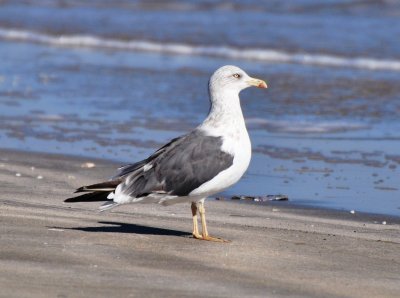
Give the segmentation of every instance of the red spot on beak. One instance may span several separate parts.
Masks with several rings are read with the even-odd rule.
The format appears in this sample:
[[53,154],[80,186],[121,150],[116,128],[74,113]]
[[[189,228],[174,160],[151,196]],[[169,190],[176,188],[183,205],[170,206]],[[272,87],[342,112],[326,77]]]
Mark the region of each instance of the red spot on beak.
[[258,85],[257,87],[260,88],[268,88],[267,84],[263,81],[261,81]]

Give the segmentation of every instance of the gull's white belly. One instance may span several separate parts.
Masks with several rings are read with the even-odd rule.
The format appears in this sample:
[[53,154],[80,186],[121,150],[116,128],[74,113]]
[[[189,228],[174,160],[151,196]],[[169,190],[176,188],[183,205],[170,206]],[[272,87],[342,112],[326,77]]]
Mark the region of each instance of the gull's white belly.
[[245,133],[241,134],[241,137],[237,139],[230,139],[224,140],[222,150],[229,153],[234,155],[233,164],[228,168],[221,172],[211,180],[203,184],[188,195],[191,197],[196,196],[202,197],[206,197],[210,195],[215,194],[224,190],[236,183],[243,175],[247,169],[249,165],[251,158],[251,145],[249,137],[246,130]]

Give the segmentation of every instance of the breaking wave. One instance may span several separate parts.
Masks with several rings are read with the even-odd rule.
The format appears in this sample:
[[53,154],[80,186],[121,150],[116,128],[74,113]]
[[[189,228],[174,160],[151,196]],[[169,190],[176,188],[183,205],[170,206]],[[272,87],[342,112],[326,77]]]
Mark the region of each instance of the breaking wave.
[[272,132],[295,133],[313,134],[314,133],[329,133],[344,132],[362,130],[369,128],[369,126],[364,124],[356,123],[352,123],[340,121],[336,122],[317,122],[297,121],[273,120],[269,120],[258,118],[250,118],[246,119],[246,123],[252,128],[257,129],[265,129]]
[[266,49],[243,49],[226,46],[210,46],[192,45],[180,43],[155,42],[140,40],[122,40],[98,37],[89,35],[62,35],[58,36],[30,31],[15,29],[0,29],[0,39],[47,44],[56,46],[75,47],[110,48],[121,50],[127,50],[186,55],[212,56],[228,58],[263,61],[268,62],[277,62],[303,64],[323,66],[350,67],[363,69],[400,71],[400,60],[388,60],[360,57],[351,58],[331,55],[305,54],[294,54],[276,50]]

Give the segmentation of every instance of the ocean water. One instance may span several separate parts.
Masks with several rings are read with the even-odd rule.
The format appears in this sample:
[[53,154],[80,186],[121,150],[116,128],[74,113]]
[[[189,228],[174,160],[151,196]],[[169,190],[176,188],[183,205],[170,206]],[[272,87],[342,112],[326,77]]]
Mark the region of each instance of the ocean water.
[[288,1],[109,1],[102,0],[86,2],[70,0],[27,1],[1,1],[0,7],[0,147],[110,159],[124,164],[144,158],[168,140],[192,129],[204,119],[209,109],[207,82],[210,75],[216,68],[226,64],[239,65],[251,75],[268,80],[269,90],[248,89],[241,93],[242,104],[253,146],[253,158],[248,172],[240,182],[221,195],[225,196],[244,195],[286,194],[293,204],[395,215],[400,216],[399,168],[400,164],[400,44],[400,1],[322,1],[310,0]]

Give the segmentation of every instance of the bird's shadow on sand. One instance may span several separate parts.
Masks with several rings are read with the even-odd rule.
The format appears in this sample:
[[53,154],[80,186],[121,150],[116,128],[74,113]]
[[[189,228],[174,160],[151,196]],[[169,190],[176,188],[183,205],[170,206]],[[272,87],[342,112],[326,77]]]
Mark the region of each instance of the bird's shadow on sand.
[[104,233],[127,233],[151,235],[159,235],[178,236],[185,237],[193,235],[187,232],[176,230],[167,229],[140,225],[117,222],[105,221],[101,221],[97,223],[104,225],[103,226],[87,227],[74,227],[70,228],[60,227],[50,227],[53,228],[71,230],[75,230],[87,232]]

